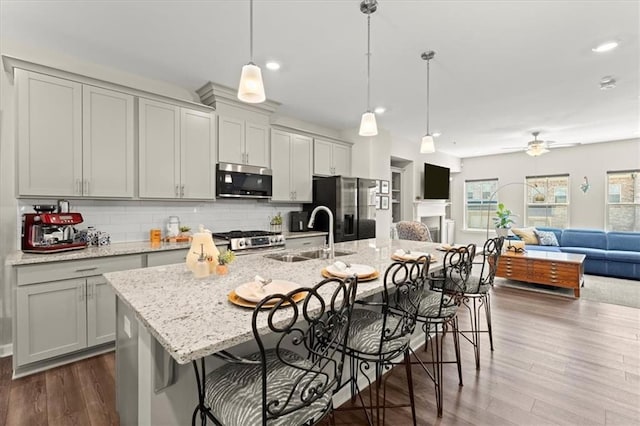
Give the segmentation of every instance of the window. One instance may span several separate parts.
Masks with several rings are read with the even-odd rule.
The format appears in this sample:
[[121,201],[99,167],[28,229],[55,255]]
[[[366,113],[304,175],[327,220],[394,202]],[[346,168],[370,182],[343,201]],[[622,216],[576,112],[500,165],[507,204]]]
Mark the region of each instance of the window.
[[568,222],[569,204],[569,175],[556,175],[552,176],[532,176],[526,177],[527,206],[525,226],[542,227],[568,228],[569,224]]
[[609,172],[607,174],[607,224],[606,229],[616,231],[640,231],[640,170]]
[[497,198],[495,195],[492,200],[491,197],[496,191],[498,187],[498,179],[490,179],[486,180],[469,180],[465,181],[465,227],[468,229],[477,229],[486,230],[489,217],[497,208]]

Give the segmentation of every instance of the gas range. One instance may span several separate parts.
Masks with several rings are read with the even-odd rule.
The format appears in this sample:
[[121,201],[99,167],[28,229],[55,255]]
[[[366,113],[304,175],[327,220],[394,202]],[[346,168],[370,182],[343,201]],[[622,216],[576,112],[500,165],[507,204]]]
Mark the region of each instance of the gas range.
[[278,249],[285,249],[285,239],[281,232],[257,231],[243,231],[235,230],[230,232],[220,233],[213,233],[213,237],[219,238],[229,241],[230,249],[237,252],[237,254]]

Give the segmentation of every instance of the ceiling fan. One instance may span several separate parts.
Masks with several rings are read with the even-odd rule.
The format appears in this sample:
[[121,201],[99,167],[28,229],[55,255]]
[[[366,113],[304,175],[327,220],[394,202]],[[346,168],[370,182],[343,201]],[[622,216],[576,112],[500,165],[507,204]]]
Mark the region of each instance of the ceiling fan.
[[526,147],[507,147],[502,149],[516,151],[523,151],[529,155],[536,157],[544,154],[549,152],[549,148],[554,147],[566,147],[578,145],[580,144],[576,143],[568,143],[558,144],[557,142],[551,141],[538,140],[537,138],[540,132],[536,131],[531,133],[534,137],[534,139],[528,142]]

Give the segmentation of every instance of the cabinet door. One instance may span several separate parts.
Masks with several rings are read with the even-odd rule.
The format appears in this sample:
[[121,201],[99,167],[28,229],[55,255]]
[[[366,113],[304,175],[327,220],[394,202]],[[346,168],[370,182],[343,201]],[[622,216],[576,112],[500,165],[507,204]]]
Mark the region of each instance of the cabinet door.
[[17,304],[16,308],[17,352],[17,364],[21,365],[68,353],[85,348],[87,344],[86,325],[85,279],[71,279],[62,281],[24,286],[16,288]]
[[271,130],[272,164],[272,201],[292,201],[291,176],[291,171],[290,167],[291,161],[290,154],[290,150],[292,135],[286,132],[275,130]]
[[215,141],[215,116],[210,113],[181,108],[181,168],[180,192],[181,198],[190,199],[213,199],[215,195]]
[[297,135],[293,135],[291,145],[291,187],[294,194],[294,201],[299,202],[311,202],[313,197],[312,174],[312,140],[308,137]]
[[270,155],[269,130],[267,126],[247,122],[245,125],[245,159],[247,164],[270,168]]
[[314,160],[313,173],[316,175],[323,175],[327,176],[332,175],[332,163],[331,159],[332,153],[332,149],[333,143],[319,139],[314,139]]
[[333,174],[343,176],[351,176],[351,147],[345,145],[339,144],[334,144],[333,147],[332,159],[333,169]]
[[81,196],[82,161],[82,84],[58,78],[51,77],[17,69],[16,75],[18,94],[18,195],[31,196]]
[[145,99],[139,99],[139,196],[149,198],[179,198],[180,166],[180,108],[175,106]]
[[239,164],[245,164],[244,150],[245,132],[244,121],[226,117],[219,116],[218,121],[218,157],[220,162]]
[[134,191],[134,109],[133,96],[118,92],[85,85],[83,89],[83,196],[110,197],[134,197]]
[[87,279],[87,337],[87,346],[91,347],[97,345],[110,342],[115,340],[116,310],[116,297],[114,291],[102,276],[92,277]]

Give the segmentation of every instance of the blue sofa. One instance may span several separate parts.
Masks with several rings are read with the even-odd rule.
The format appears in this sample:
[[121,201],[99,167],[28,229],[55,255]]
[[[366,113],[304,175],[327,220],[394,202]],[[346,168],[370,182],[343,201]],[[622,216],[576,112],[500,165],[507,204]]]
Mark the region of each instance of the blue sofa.
[[581,229],[564,229],[537,227],[538,231],[550,231],[555,233],[559,246],[525,245],[525,250],[553,251],[586,255],[585,264],[585,273],[590,274],[640,280],[640,232],[621,232]]

